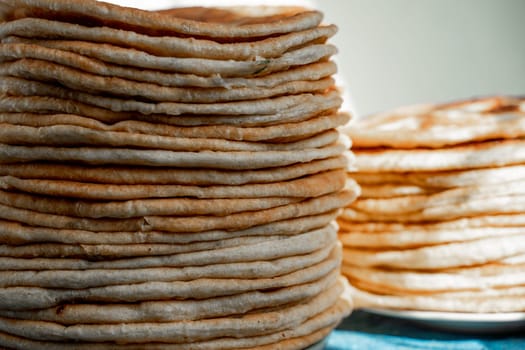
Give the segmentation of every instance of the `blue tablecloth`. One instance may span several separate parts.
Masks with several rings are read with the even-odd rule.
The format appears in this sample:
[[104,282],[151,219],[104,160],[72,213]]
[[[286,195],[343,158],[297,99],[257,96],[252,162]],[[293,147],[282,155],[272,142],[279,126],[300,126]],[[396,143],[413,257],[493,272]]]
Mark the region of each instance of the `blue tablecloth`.
[[326,350],[364,350],[368,349],[387,350],[422,349],[431,350],[440,350],[444,349],[461,350],[525,350],[525,331],[508,335],[490,336],[465,335],[436,331],[418,326],[407,321],[375,315],[360,311],[355,311],[342,325],[330,335],[327,343]]

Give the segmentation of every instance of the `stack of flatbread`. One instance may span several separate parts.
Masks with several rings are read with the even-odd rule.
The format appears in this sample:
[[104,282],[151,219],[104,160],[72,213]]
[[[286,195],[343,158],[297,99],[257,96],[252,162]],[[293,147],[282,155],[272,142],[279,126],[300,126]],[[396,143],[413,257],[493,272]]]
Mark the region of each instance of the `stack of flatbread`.
[[341,227],[340,237],[344,246],[344,272],[352,283],[356,306],[381,308],[486,313],[525,311],[525,99],[497,97],[490,97],[444,105],[411,107],[371,117],[358,122],[350,130],[354,142],[357,172],[349,175],[362,186],[362,196],[345,210],[339,222]]
[[350,141],[336,130],[350,118],[337,110],[342,102],[332,77],[337,68],[330,59],[336,49],[326,41],[337,31],[333,25],[321,25],[321,13],[297,8],[177,9],[152,13],[88,0],[0,0],[0,190],[0,347],[23,349],[303,349],[325,337],[350,311],[351,303],[344,293],[345,283],[339,277],[342,249],[337,240],[336,214],[358,196],[358,185],[346,179]]

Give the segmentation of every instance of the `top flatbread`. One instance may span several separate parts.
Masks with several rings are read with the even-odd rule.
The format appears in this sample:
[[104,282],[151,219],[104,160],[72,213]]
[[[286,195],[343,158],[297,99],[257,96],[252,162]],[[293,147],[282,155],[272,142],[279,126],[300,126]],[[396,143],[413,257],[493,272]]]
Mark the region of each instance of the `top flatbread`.
[[172,9],[167,11],[151,12],[135,9],[122,7],[106,3],[90,0],[59,0],[51,2],[44,0],[1,0],[0,5],[0,20],[28,17],[34,17],[53,18],[73,15],[80,19],[92,21],[96,20],[102,25],[124,28],[132,27],[136,31],[150,34],[159,33],[175,35],[180,34],[218,38],[246,38],[267,36],[308,29],[319,25],[322,19],[322,13],[315,11],[309,11],[296,7],[233,7],[226,9],[207,9],[201,8],[179,9]]
[[125,47],[130,47],[161,56],[192,57],[225,60],[231,59],[238,60],[245,60],[260,57],[270,58],[279,57],[291,49],[306,46],[310,43],[322,43],[337,33],[337,28],[332,25],[318,27],[298,32],[290,33],[275,37],[271,37],[252,42],[220,43],[207,40],[169,36],[156,37],[107,27],[91,27],[37,18],[23,18],[0,24],[0,38],[11,36],[19,36],[32,38],[84,40],[94,42],[107,43]]
[[490,97],[476,100],[470,100],[441,105],[426,105],[404,108],[362,119],[350,128],[348,132],[354,140],[356,148],[375,147],[385,146],[397,148],[410,148],[425,147],[436,148],[470,142],[497,139],[510,139],[525,136],[525,98]]

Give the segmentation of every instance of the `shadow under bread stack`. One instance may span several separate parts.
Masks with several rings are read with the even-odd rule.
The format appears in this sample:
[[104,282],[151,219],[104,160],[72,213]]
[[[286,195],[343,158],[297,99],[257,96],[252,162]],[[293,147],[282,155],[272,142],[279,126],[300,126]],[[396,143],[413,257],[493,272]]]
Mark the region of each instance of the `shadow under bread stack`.
[[358,172],[348,174],[363,188],[361,197],[345,209],[339,221],[340,237],[344,246],[343,273],[349,278],[356,307],[487,313],[525,311],[525,99],[506,97],[490,97],[436,106],[428,105],[402,109],[360,120],[350,129]]
[[338,112],[341,100],[332,78],[337,66],[329,59],[337,50],[326,42],[337,31],[333,25],[320,25],[322,14],[297,8],[178,9],[152,13],[89,0],[0,0],[0,91],[0,347],[24,349],[303,349],[325,337],[351,311],[351,302],[343,292],[347,284],[339,277],[342,254],[334,218],[357,197],[358,186],[346,179],[350,141],[335,128],[347,123],[349,116]]

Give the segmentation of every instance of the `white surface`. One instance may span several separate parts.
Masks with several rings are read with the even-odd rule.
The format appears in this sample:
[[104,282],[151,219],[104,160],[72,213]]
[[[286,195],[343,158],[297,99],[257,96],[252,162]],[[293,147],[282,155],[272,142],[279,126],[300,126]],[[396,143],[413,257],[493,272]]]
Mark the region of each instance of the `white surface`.
[[365,308],[364,311],[380,315],[412,321],[412,322],[437,329],[456,332],[475,333],[483,334],[484,333],[509,333],[521,329],[525,330],[525,313],[518,312],[510,313],[463,313],[441,312],[426,311],[394,310],[371,308]]

